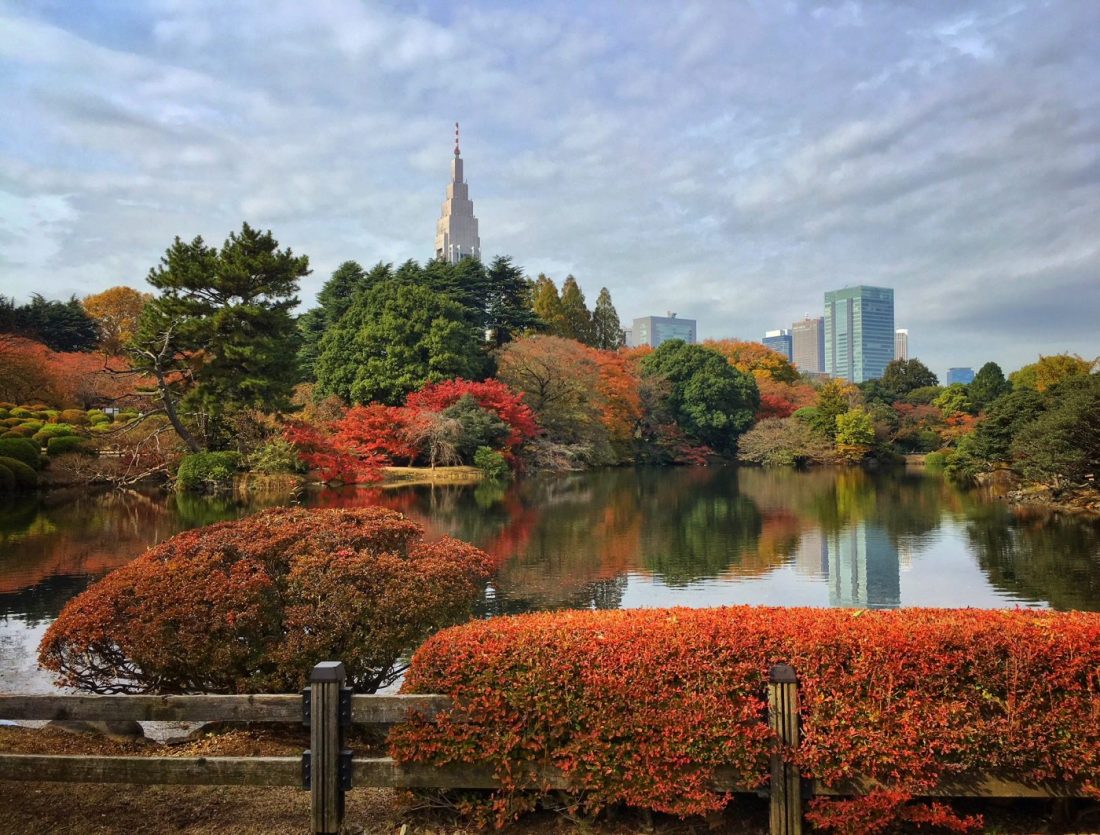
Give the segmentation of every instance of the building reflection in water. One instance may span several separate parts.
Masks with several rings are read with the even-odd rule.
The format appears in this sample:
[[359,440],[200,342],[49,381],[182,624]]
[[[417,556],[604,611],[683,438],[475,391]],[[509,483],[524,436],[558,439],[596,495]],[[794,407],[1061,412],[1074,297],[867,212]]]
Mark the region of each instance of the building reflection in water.
[[849,608],[897,608],[900,604],[900,564],[898,551],[883,527],[861,521],[825,536],[828,554],[828,574],[830,606]]

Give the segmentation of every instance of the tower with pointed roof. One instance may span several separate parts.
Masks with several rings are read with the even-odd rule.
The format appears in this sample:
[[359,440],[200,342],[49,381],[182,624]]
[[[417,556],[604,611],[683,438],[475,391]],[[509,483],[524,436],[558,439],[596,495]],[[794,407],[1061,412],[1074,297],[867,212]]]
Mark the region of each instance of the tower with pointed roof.
[[460,154],[459,125],[455,122],[455,141],[451,181],[447,186],[440,219],[437,224],[435,247],[435,257],[451,263],[470,257],[480,258],[480,241],[478,233],[478,224],[463,173],[463,161]]

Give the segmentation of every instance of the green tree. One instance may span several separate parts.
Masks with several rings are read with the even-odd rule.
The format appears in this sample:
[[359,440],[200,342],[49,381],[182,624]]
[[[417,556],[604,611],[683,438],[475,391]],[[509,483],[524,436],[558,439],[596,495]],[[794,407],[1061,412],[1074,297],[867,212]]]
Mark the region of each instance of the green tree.
[[978,425],[973,435],[974,439],[971,451],[979,460],[991,463],[1008,461],[1013,440],[1023,428],[1038,418],[1046,408],[1043,398],[1033,389],[1023,388],[1011,391],[992,402],[988,408],[985,417]]
[[1035,419],[1021,426],[1012,443],[1011,450],[1014,464],[1027,479],[1053,484],[1055,488],[1100,484],[1100,375],[1085,376],[1071,376],[1049,391],[1049,408]]
[[962,412],[971,412],[973,407],[969,397],[967,384],[955,383],[945,388],[932,402],[932,405],[940,409],[945,417],[949,417],[954,414]]
[[356,295],[371,284],[388,279],[392,276],[392,266],[380,263],[368,274],[357,262],[348,260],[342,263],[325,283],[317,295],[317,305],[298,318],[298,328],[301,335],[301,346],[298,358],[302,373],[308,378],[314,378],[314,368],[319,352],[320,342],[326,330],[338,321],[350,306]]
[[511,428],[499,416],[481,407],[473,396],[466,394],[440,413],[445,417],[457,420],[461,430],[455,441],[456,450],[462,462],[471,463],[479,448],[499,449],[503,445],[509,434]]
[[[231,233],[220,250],[207,246],[199,236],[188,244],[177,237],[157,267],[150,270],[147,281],[160,292],[144,308],[131,349],[136,367],[149,373],[156,381],[156,395],[170,421],[192,451],[227,443],[227,419],[235,412],[248,409],[277,410],[289,408],[292,389],[299,377],[295,361],[299,335],[290,311],[297,305],[298,280],[310,273],[307,256],[295,256],[289,248],[281,251],[270,231],[261,232],[244,223],[239,233]],[[184,405],[203,417],[203,442],[185,427],[177,406],[182,395]]]
[[817,402],[812,412],[807,410],[802,416],[814,429],[831,439],[835,439],[837,428],[837,417],[849,411],[858,391],[854,385],[838,379],[830,379],[818,389]]
[[100,334],[98,323],[85,311],[79,300],[73,295],[68,301],[47,300],[36,292],[29,303],[19,306],[15,305],[14,300],[0,296],[0,332],[13,333],[43,343],[52,350],[60,352],[73,352],[90,351],[99,344]]
[[642,360],[643,374],[659,377],[667,381],[666,407],[685,433],[720,453],[735,452],[738,436],[750,427],[760,402],[759,391],[753,377],[732,367],[722,354],[699,345],[689,345],[681,340],[672,340],[664,343]]
[[402,281],[400,269],[394,279],[371,287],[357,297],[339,322],[324,335],[316,366],[318,386],[322,393],[335,394],[350,402],[367,403],[375,400],[394,405],[401,403],[406,395],[427,383],[457,377],[482,380],[488,368],[482,333],[471,320],[469,309],[451,298],[428,287]]
[[605,287],[600,290],[592,316],[593,347],[604,350],[615,350],[623,345],[623,333],[619,317],[613,304],[609,290]]
[[510,257],[498,256],[491,264],[487,273],[490,287],[487,307],[488,327],[492,341],[498,348],[539,324],[539,318],[532,306],[533,287],[521,268],[513,264]]
[[1001,368],[997,363],[991,361],[986,363],[981,367],[968,387],[968,395],[975,409],[980,411],[998,397],[1005,393],[1011,388]]
[[1036,362],[1023,367],[1009,375],[1009,381],[1014,388],[1031,388],[1041,393],[1070,377],[1080,377],[1089,375],[1097,365],[1096,361],[1085,360],[1081,356],[1065,353],[1057,355],[1043,356]]
[[536,279],[533,292],[532,306],[535,313],[547,333],[553,336],[563,336],[565,329],[565,322],[563,309],[557,286],[554,281],[544,274],[540,274]]
[[902,398],[911,391],[925,387],[938,385],[938,380],[935,374],[930,370],[919,359],[911,359],[907,360],[897,359],[890,362],[886,367],[881,379],[881,384],[894,393],[896,399]]
[[593,345],[593,329],[592,316],[587,308],[584,295],[574,277],[570,274],[562,285],[561,298],[561,305],[563,321],[563,332],[557,335],[576,340],[588,345]]
[[873,422],[869,413],[862,406],[857,406],[836,417],[836,441],[838,448],[847,447],[862,447],[869,449],[875,439]]

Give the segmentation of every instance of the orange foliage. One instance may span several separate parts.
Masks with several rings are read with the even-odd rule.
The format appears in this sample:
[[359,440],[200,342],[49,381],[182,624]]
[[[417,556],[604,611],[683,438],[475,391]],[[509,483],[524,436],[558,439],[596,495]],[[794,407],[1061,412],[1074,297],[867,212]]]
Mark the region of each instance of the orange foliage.
[[815,405],[817,398],[817,391],[811,386],[804,383],[789,384],[768,377],[756,380],[760,393],[760,407],[756,415],[757,421],[769,418],[786,418],[801,408]]
[[639,379],[640,375],[638,360],[622,352],[600,351],[590,349],[595,353],[594,359],[599,377],[598,383],[600,418],[612,441],[628,441],[633,438],[636,427],[642,416],[642,408]]
[[106,356],[100,353],[56,352],[38,342],[9,334],[0,335],[0,398],[13,402],[44,402],[58,407],[77,406],[86,408],[101,403],[118,401],[133,393],[136,382],[135,375],[112,373],[127,371],[130,367],[124,358]]
[[359,691],[371,692],[398,676],[401,656],[430,632],[467,615],[491,569],[488,556],[467,543],[446,539],[431,544],[419,541],[423,530],[400,514],[379,508],[351,510],[313,510],[283,508],[178,534],[119,569],[70,602],[44,636],[38,655],[42,666],[57,673],[59,684],[97,692],[292,692],[301,687],[313,664],[339,656],[348,668],[349,683]]
[[[718,768],[748,787],[765,785],[772,741],[764,715],[767,670],[778,661],[793,664],[800,680],[802,745],[793,756],[803,773],[830,784],[858,773],[883,783],[891,793],[860,801],[877,807],[876,822],[886,827],[898,819],[967,827],[942,807],[913,807],[906,803],[946,781],[998,770],[1025,782],[1082,781],[1087,792],[1100,793],[1100,723],[1097,718],[1100,659],[1100,614],[1080,612],[945,610],[855,611],[837,609],[738,607],[733,608],[571,612],[498,618],[470,623],[435,635],[416,653],[403,690],[450,694],[462,707],[461,713],[397,727],[390,737],[393,755],[401,760],[437,764],[476,760],[490,763],[503,789],[488,801],[500,824],[538,799],[536,793],[514,792],[518,780],[547,764],[562,769],[588,812],[619,803],[685,816],[723,809],[729,797],[711,787]],[[819,826],[839,826],[856,807],[819,799],[813,807]]]
[[714,350],[724,355],[732,366],[745,373],[752,373],[758,383],[763,380],[774,380],[786,383],[795,383],[799,378],[799,372],[783,355],[761,343],[731,339],[707,340],[703,342],[704,347]]

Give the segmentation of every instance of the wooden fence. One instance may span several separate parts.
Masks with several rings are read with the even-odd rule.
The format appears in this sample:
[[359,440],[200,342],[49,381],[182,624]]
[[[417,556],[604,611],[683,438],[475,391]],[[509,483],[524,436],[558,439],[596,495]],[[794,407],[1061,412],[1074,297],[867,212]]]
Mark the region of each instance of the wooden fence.
[[[0,780],[191,785],[299,786],[311,791],[312,833],[339,833],[343,821],[345,791],[357,786],[406,788],[491,789],[498,787],[491,766],[457,764],[444,767],[399,763],[389,758],[360,758],[344,747],[344,731],[354,724],[385,725],[400,723],[413,714],[430,717],[452,706],[449,697],[432,695],[356,695],[344,686],[345,670],[341,662],[324,662],[313,668],[309,687],[300,695],[202,695],[166,696],[0,695],[0,719],[23,720],[250,721],[304,723],[310,728],[310,748],[300,757],[199,757],[195,758],[0,754]],[[802,801],[807,796],[859,796],[878,786],[873,780],[855,778],[842,785],[826,786],[800,775],[781,753],[799,744],[798,686],[795,672],[789,665],[776,665],[770,672],[768,691],[768,721],[779,744],[772,757],[769,786],[765,790],[770,797],[770,832],[774,835],[796,835],[802,832]],[[1082,796],[1078,787],[1058,784],[1026,784],[983,774],[968,780],[942,785],[926,796],[954,797],[1063,798]],[[714,782],[717,791],[760,793],[758,788],[740,784],[733,774],[718,772]],[[539,787],[569,789],[569,777],[549,766],[538,775]]]

